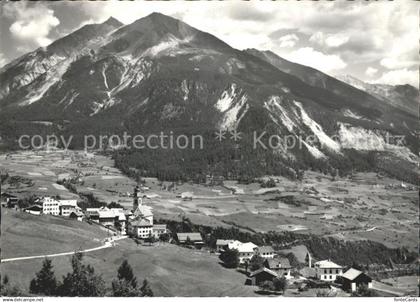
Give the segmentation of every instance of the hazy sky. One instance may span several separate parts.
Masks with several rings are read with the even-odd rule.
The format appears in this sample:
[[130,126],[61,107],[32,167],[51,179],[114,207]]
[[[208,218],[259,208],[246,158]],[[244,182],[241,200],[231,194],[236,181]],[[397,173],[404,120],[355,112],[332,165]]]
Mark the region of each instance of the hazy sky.
[[419,3],[411,0],[378,2],[351,1],[316,2],[310,1],[244,2],[240,1],[220,2],[186,2],[182,1],[164,2],[118,1],[101,1],[89,2],[73,1],[44,2],[40,3],[18,2],[0,3],[0,66],[19,56],[40,46],[46,46],[52,41],[69,33],[85,24],[101,22],[111,16],[127,24],[156,11],[178,18],[199,29],[213,34],[237,49],[254,48],[272,51],[289,60],[316,68],[332,75],[350,74],[368,82],[377,82],[395,84],[410,83],[418,88],[418,54],[419,24],[418,15]]

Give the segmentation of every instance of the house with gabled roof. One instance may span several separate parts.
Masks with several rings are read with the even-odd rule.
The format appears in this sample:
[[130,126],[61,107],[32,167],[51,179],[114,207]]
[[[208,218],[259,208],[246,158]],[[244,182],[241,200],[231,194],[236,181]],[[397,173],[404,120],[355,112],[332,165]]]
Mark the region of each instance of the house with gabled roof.
[[168,232],[166,224],[154,224],[153,227],[153,235],[157,238],[159,238],[162,234],[166,234]]
[[71,212],[69,216],[70,219],[74,219],[80,221],[82,221],[84,217],[84,214],[81,212]]
[[42,211],[42,209],[43,209],[41,205],[33,204],[35,205],[32,205],[24,209],[24,213],[25,212],[35,215],[41,215]]
[[335,263],[330,260],[324,260],[316,262],[315,261],[314,267],[316,271],[316,278],[323,281],[332,282],[336,280],[337,276],[341,276],[343,272],[343,267]]
[[98,223],[103,224],[101,225],[112,227],[116,227],[117,223],[120,224],[118,228],[122,234],[126,234],[126,223],[127,219],[123,208],[112,208],[102,207],[100,208],[87,208],[85,212],[87,217],[92,221]]
[[245,262],[250,260],[257,252],[258,246],[251,242],[243,243],[239,241],[236,240],[228,244],[228,248],[231,249],[237,249],[239,253],[239,257],[240,263],[245,263]]
[[153,223],[149,220],[148,219],[140,217],[136,219],[131,221],[130,222],[128,229],[129,233],[138,238],[144,239],[149,238],[152,234],[153,236]]
[[216,250],[217,252],[221,252],[227,249],[229,245],[230,244],[234,242],[236,240],[230,239],[217,239],[216,244]]
[[264,263],[264,267],[265,267],[273,271],[277,272],[279,276],[283,276],[287,278],[291,278],[291,270],[292,268],[288,259],[284,257],[279,257],[275,258],[271,258],[265,259]]
[[186,244],[187,242],[191,242],[194,246],[199,247],[200,247],[205,244],[204,243],[203,239],[200,233],[196,232],[191,232],[187,233],[177,233],[178,242],[181,244]]
[[77,200],[59,200],[59,207],[60,215],[63,216],[68,217],[73,212],[80,212],[81,210],[81,209],[77,204]]
[[268,281],[272,281],[276,278],[279,277],[277,272],[274,271],[265,267],[263,267],[255,271],[251,272],[250,277],[252,281],[252,285],[256,286],[260,286],[263,282]]
[[372,278],[363,272],[353,268],[351,268],[345,272],[341,277],[341,281],[343,286],[343,290],[349,291],[352,292],[357,291],[357,289],[361,286],[366,286],[369,288],[373,287],[372,286]]
[[260,256],[267,259],[268,258],[274,258],[275,255],[274,250],[272,247],[273,246],[260,246],[262,247],[258,247],[257,249]]

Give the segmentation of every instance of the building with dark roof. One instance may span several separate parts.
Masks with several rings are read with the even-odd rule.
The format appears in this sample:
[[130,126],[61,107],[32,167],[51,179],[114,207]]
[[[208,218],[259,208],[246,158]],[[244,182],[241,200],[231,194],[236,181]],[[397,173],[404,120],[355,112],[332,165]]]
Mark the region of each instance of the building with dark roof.
[[216,244],[216,250],[219,252],[221,252],[227,249],[229,245],[230,244],[234,242],[236,240],[230,239],[217,239]]
[[347,291],[353,292],[358,290],[357,289],[361,286],[366,286],[369,288],[373,287],[372,286],[372,278],[363,272],[353,268],[351,268],[345,272],[341,277],[343,287],[342,288]]
[[278,277],[278,273],[265,267],[263,267],[255,271],[253,271],[250,275],[250,277],[252,281],[252,285],[257,286],[261,285],[263,282],[268,281],[272,281],[276,278]]
[[193,245],[197,247],[200,247],[205,244],[204,243],[202,237],[200,233],[196,232],[197,233],[177,233],[178,242],[181,244],[185,244],[189,242],[188,241],[192,243]]
[[288,259],[283,257],[279,258],[273,258],[265,259],[264,263],[264,267],[276,272],[279,276],[283,276],[287,278],[290,278],[291,274],[290,275],[291,271],[292,268]]

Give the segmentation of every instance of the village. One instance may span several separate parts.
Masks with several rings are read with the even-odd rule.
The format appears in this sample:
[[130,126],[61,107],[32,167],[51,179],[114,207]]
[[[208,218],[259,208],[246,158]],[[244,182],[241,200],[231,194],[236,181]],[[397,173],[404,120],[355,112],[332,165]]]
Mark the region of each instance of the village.
[[[147,204],[147,196],[141,186],[136,186],[131,196],[132,200],[132,208],[116,207],[80,208],[77,199],[68,200],[55,198],[51,196],[42,196],[33,201],[33,205],[23,208],[19,208],[19,198],[10,193],[1,193],[2,207],[28,213],[37,216],[51,215],[96,225],[106,229],[111,238],[133,240],[139,245],[156,245],[159,241],[198,251],[204,254],[209,253],[217,255],[223,267],[236,270],[242,274],[238,276],[244,278],[244,286],[254,288],[255,293],[261,295],[284,295],[305,296],[361,296],[370,295],[402,296],[408,293],[373,279],[363,268],[342,265],[335,263],[333,259],[314,259],[307,249],[303,263],[298,263],[294,256],[277,251],[270,245],[257,245],[252,242],[242,242],[233,238],[229,239],[217,238],[214,246],[209,246],[204,238],[206,235],[199,232],[172,232],[168,229],[166,224],[156,223],[153,213],[153,208]],[[188,199],[192,197],[188,194],[181,194],[179,198]]]
[[[72,151],[10,153],[0,157],[4,174],[1,195],[2,217],[2,274],[18,274],[23,287],[27,286],[28,278],[36,272],[30,262],[52,254],[58,262],[58,266],[65,274],[65,268],[58,259],[82,249],[93,264],[103,260],[97,268],[107,276],[114,268],[110,259],[117,261],[129,255],[143,277],[150,278],[158,294],[168,296],[197,294],[211,296],[227,295],[240,296],[282,295],[289,296],[349,296],[374,294],[378,296],[416,295],[418,288],[416,284],[417,260],[409,258],[402,264],[391,260],[394,250],[381,250],[414,243],[412,230],[417,229],[415,194],[411,186],[385,177],[368,174],[355,174],[352,179],[333,178],[307,171],[303,182],[295,182],[279,177],[269,177],[248,185],[209,175],[204,185],[185,182],[166,182],[151,178],[133,180],[114,167],[114,161],[105,155]],[[365,246],[361,240],[372,240],[388,246]],[[351,245],[352,241],[360,251],[338,247],[337,243]],[[310,236],[321,239],[316,245],[311,245]],[[204,269],[197,272],[196,265]],[[178,278],[168,278],[175,273]],[[276,238],[270,235],[273,229]]]

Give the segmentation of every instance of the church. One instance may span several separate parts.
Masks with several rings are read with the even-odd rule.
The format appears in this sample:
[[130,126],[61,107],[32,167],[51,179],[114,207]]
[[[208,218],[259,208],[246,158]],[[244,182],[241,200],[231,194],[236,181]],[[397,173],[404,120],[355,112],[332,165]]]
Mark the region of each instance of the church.
[[166,225],[155,225],[153,218],[153,211],[152,207],[143,204],[143,199],[140,195],[140,190],[138,186],[136,186],[133,196],[133,216],[130,220],[128,224],[128,232],[133,236],[142,239],[153,237],[159,238],[160,235],[167,232]]

